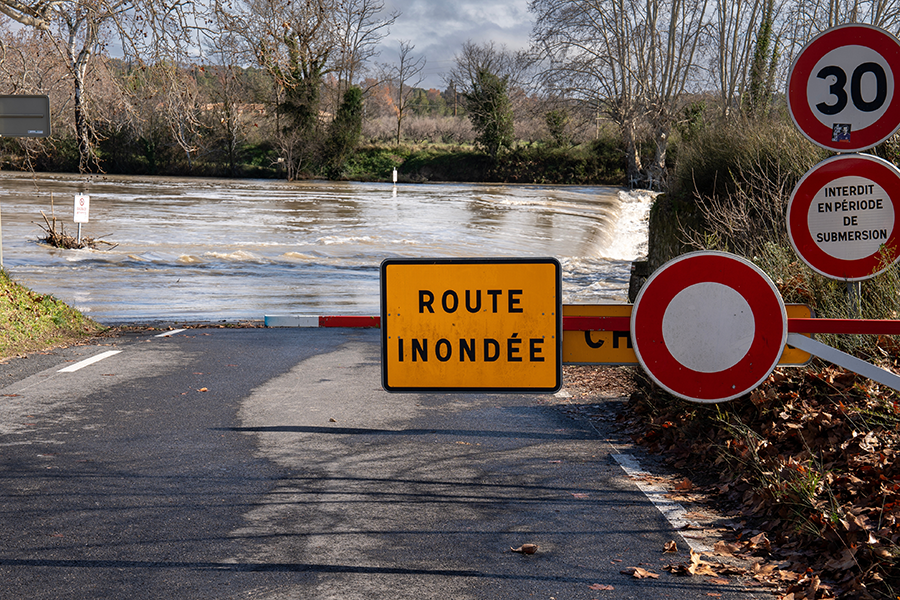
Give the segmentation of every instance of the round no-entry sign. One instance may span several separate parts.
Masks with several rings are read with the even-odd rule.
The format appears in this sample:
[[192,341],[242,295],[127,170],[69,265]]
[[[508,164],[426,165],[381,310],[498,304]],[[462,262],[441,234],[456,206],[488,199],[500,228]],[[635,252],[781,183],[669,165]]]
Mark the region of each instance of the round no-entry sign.
[[707,403],[730,400],[749,392],[765,380],[777,364],[787,340],[787,317],[783,300],[771,280],[757,267],[743,258],[723,252],[696,252],[680,256],[664,265],[650,277],[638,295],[632,313],[631,329],[634,348],[639,362],[653,380],[672,394],[691,401]]
[[900,72],[900,41],[882,29],[861,23],[832,28],[817,36],[804,47],[793,64],[788,77],[788,108],[795,125],[813,142],[825,148],[841,152],[853,152],[875,146],[891,136],[900,126],[900,94],[895,93],[896,80]]
[[787,209],[787,224],[790,241],[798,255],[814,270],[828,277],[852,281],[871,278],[887,268],[900,257],[896,227],[895,199],[900,201],[900,170],[887,161],[868,154],[850,154],[836,156],[822,161],[804,175],[793,190]]

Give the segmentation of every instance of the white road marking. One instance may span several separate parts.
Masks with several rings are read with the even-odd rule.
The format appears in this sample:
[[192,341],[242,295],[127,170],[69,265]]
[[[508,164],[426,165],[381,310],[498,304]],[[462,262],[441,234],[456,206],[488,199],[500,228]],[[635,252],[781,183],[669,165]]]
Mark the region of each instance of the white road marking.
[[[670,491],[660,486],[651,483],[646,479],[652,475],[643,470],[635,457],[627,454],[612,454],[613,457],[640,489],[678,532],[689,526],[697,527],[697,524],[688,519],[686,510],[678,503],[665,497]],[[712,549],[683,535],[682,537],[691,549],[697,552],[708,552]]]
[[59,370],[58,372],[74,372],[80,369],[100,361],[104,359],[117,354],[121,352],[121,350],[110,350],[84,360]]
[[186,331],[186,329],[178,329],[170,331],[154,336],[155,337],[159,338],[162,337],[168,337],[184,331]]

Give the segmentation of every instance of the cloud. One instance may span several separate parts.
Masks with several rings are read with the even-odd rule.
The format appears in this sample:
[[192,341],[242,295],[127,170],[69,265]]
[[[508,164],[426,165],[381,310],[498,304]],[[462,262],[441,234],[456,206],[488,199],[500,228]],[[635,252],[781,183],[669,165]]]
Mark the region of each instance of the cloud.
[[454,56],[459,52],[463,44],[469,41],[479,44],[489,42],[505,46],[511,50],[520,50],[528,46],[533,19],[527,8],[528,0],[499,0],[490,2],[467,0],[460,1],[446,0],[387,0],[386,11],[397,10],[402,13],[382,44],[379,62],[392,64],[397,58],[400,40],[414,44],[413,56],[426,58],[425,79],[421,86],[442,89],[446,87],[441,76],[452,68]]

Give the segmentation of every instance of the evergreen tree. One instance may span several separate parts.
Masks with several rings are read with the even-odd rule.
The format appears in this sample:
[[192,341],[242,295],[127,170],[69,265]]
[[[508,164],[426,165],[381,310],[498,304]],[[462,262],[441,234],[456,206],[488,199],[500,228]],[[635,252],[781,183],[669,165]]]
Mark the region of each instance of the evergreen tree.
[[487,151],[495,159],[501,149],[510,147],[514,140],[513,114],[508,92],[508,75],[502,78],[484,68],[478,70],[472,85],[472,91],[466,95],[466,110],[477,134],[476,143]]
[[778,53],[776,42],[774,38],[773,27],[774,0],[766,0],[763,16],[757,36],[753,59],[749,74],[749,96],[747,106],[748,113],[753,116],[764,116],[768,111],[770,98],[773,91],[775,66],[777,65]]
[[363,111],[363,92],[359,87],[353,86],[345,91],[342,102],[330,126],[328,141],[326,145],[326,154],[324,158],[330,178],[336,178],[340,176],[347,159],[356,149],[360,141],[362,129]]

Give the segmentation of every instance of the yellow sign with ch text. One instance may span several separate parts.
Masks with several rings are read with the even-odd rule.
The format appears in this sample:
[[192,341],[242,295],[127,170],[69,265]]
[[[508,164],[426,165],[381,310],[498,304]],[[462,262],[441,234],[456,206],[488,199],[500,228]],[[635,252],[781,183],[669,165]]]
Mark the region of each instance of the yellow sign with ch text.
[[388,259],[381,264],[382,384],[387,391],[413,391],[556,392],[562,384],[562,362],[561,267],[556,259]]

